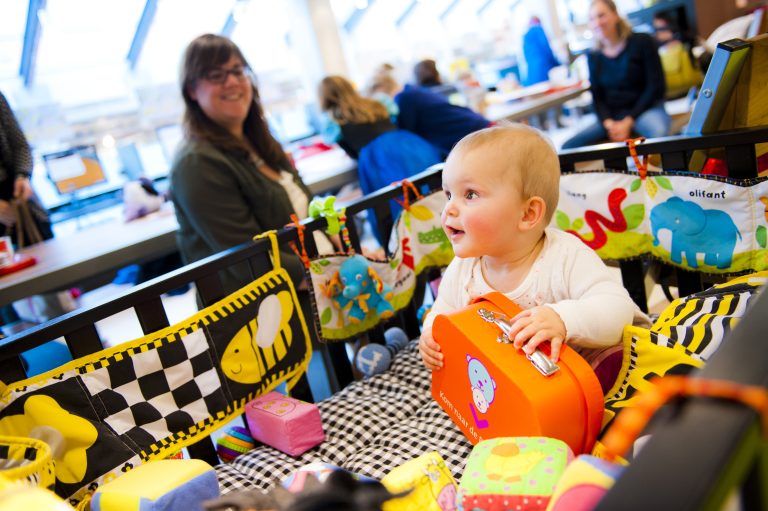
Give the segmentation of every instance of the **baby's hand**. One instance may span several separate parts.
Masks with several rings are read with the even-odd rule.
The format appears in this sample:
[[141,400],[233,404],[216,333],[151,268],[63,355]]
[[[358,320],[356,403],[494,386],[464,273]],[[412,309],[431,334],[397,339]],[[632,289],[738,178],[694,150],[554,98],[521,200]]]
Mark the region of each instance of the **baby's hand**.
[[517,350],[522,348],[527,355],[531,355],[540,343],[550,340],[551,348],[550,359],[554,362],[558,361],[561,348],[566,338],[566,331],[565,326],[561,318],[552,308],[545,306],[539,306],[523,311],[514,317],[512,327],[508,336]]
[[443,364],[443,354],[441,353],[440,346],[434,339],[431,333],[431,329],[425,329],[422,333],[420,338],[419,347],[420,354],[424,363],[429,370],[434,370],[442,368]]

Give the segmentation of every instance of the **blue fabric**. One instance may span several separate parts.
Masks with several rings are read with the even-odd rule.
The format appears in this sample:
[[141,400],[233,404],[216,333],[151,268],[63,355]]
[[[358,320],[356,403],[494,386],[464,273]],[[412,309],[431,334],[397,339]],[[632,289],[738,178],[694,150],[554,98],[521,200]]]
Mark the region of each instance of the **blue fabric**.
[[211,469],[189,480],[179,487],[158,498],[148,510],[155,511],[187,511],[201,508],[201,503],[207,500],[211,500],[220,496],[220,491],[215,471]]
[[[404,130],[396,130],[382,134],[361,149],[358,160],[358,175],[361,188],[365,195],[396,182],[412,176],[424,170],[430,166],[443,161],[440,152],[428,142],[419,136]],[[396,203],[390,200],[390,205],[393,217],[395,219],[402,208]],[[370,215],[371,222],[374,227],[374,232],[379,234],[374,216]]]
[[431,165],[442,162],[442,158],[437,149],[419,136],[404,130],[395,130],[381,135],[361,149],[358,164],[358,170],[361,188],[364,194],[368,194],[374,191],[411,176],[424,170]]
[[526,75],[522,82],[523,86],[528,86],[548,80],[548,73],[550,69],[559,65],[559,63],[553,53],[543,28],[538,24],[534,24],[528,29],[523,38],[523,52],[527,68]]
[[59,342],[54,340],[26,351],[21,354],[23,360],[26,365],[27,376],[31,377],[54,369],[72,360],[72,356],[67,346]]
[[462,138],[472,132],[488,127],[491,123],[486,118],[467,108],[451,104],[446,98],[425,88],[410,85],[406,85],[404,89],[394,97],[400,111],[397,120],[399,128],[415,133],[439,149],[444,156],[448,154],[454,145]]
[[[221,495],[215,471],[211,469],[196,476],[160,496],[155,500],[139,495],[140,489],[136,489],[138,500],[138,511],[188,511],[200,509],[203,501],[215,499]],[[109,511],[115,507],[105,508],[102,502],[103,495],[99,492],[95,492],[89,507],[94,511]]]

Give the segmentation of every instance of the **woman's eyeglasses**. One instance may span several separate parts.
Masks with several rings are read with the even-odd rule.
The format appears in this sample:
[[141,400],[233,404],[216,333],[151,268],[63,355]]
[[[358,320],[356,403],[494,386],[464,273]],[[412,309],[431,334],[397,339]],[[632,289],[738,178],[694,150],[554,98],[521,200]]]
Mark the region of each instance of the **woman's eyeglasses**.
[[239,66],[228,70],[219,68],[210,70],[202,74],[202,77],[207,81],[214,84],[224,84],[231,73],[239,82],[251,76],[248,69],[244,67]]

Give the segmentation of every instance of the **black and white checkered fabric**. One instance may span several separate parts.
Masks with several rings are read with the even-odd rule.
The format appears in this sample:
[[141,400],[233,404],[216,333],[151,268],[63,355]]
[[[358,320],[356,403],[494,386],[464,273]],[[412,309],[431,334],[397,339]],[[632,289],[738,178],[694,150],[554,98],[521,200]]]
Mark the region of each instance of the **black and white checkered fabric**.
[[169,431],[184,431],[208,419],[214,410],[223,410],[226,406],[226,401],[221,389],[221,382],[210,356],[203,331],[199,329],[173,342],[164,343],[161,349],[148,349],[120,359],[102,361],[100,368],[82,375],[82,381],[97,403],[103,406],[104,422],[126,441],[144,450],[150,449],[161,440],[167,439]]
[[359,382],[354,382],[330,398],[318,403],[326,438],[325,442],[298,457],[292,457],[267,446],[261,446],[235,459],[231,465],[219,465],[216,469],[222,493],[253,488],[268,489],[298,468],[313,462],[324,462],[343,467],[358,474],[380,479],[392,469],[425,453],[436,451],[443,457],[458,480],[472,446],[441,408],[432,400],[430,392],[431,384],[429,371],[423,366],[418,353],[418,343],[414,341],[398,354],[387,372]]

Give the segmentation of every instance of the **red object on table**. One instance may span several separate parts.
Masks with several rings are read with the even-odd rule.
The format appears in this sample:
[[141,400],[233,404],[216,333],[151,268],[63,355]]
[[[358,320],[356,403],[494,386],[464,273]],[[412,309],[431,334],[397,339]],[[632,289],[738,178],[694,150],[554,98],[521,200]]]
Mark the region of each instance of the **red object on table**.
[[316,142],[309,145],[301,147],[298,153],[297,159],[301,159],[316,155],[324,152],[333,149],[333,146],[328,145],[323,142]]
[[15,254],[13,262],[7,265],[0,267],[0,276],[6,275],[34,265],[37,263],[37,259],[33,256],[26,255],[20,254]]

